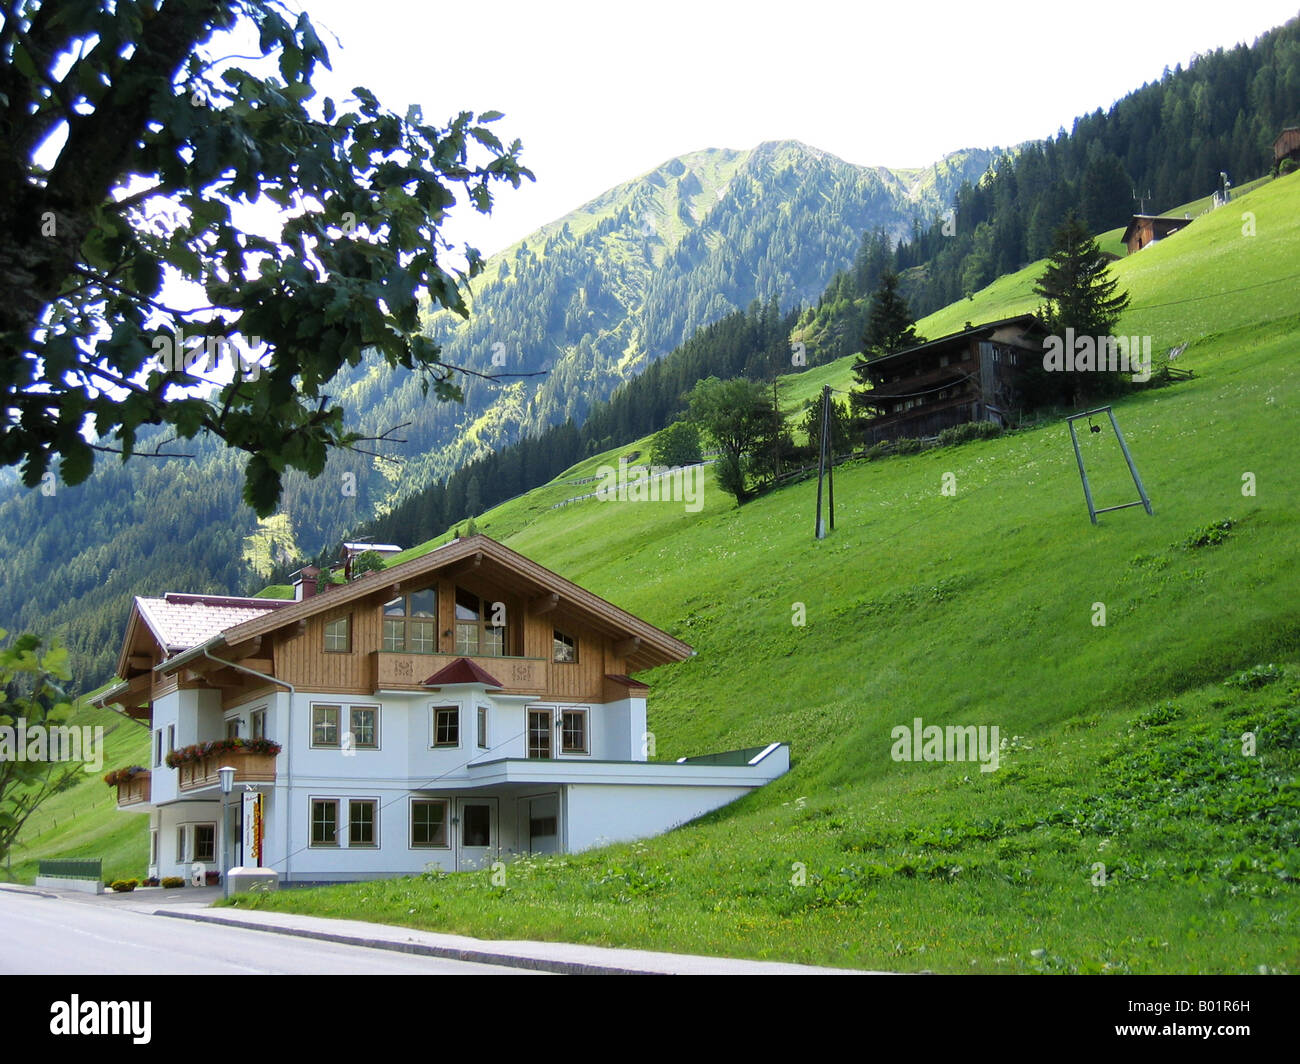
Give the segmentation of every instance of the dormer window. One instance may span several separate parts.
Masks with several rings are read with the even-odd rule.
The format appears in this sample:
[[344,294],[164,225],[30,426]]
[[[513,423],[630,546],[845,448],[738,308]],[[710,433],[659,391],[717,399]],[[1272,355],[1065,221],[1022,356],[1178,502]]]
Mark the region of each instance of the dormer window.
[[577,640],[556,628],[553,632],[553,661],[557,663],[577,663],[578,659],[577,652]]
[[324,625],[324,651],[329,652],[341,652],[346,653],[351,651],[350,624],[350,616],[345,616],[328,622]]
[[436,589],[430,588],[391,599],[383,605],[383,650],[393,652],[422,653],[436,653]]
[[491,602],[481,599],[476,595],[461,588],[456,588],[456,623],[455,627],[456,653],[462,656],[503,656],[505,652],[506,633],[504,604]]

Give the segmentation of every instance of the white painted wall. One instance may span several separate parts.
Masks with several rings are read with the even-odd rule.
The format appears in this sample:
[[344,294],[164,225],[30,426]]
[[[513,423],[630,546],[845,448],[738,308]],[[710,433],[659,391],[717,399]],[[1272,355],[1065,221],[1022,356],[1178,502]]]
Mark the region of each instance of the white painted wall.
[[615,842],[628,841],[657,835],[731,802],[749,792],[752,788],[634,785],[573,784],[566,787],[566,851],[576,852]]
[[646,698],[628,697],[596,708],[603,719],[603,752],[595,756],[611,760],[647,761],[647,754],[644,739],[647,729]]
[[[606,705],[527,701],[459,688],[439,693],[389,693],[367,698],[278,691],[249,699],[235,711],[222,711],[217,691],[180,691],[160,698],[154,705],[154,727],[177,724],[177,747],[224,736],[227,718],[239,716],[242,736],[250,736],[249,713],[266,708],[268,737],[281,744],[275,785],[267,788],[265,865],[292,880],[357,880],[418,873],[431,865],[451,871],[456,867],[455,837],[446,849],[417,849],[410,846],[410,797],[449,797],[454,813],[456,785],[471,783],[468,764],[526,757],[526,716],[529,705],[544,705],[557,713],[569,704],[588,708],[589,755],[559,755],[553,762],[532,762],[523,777],[536,776],[533,785],[501,779],[504,789],[485,787],[470,794],[498,798],[497,845],[503,859],[527,850],[527,823],[519,802],[524,793],[559,794],[559,838],[567,852],[656,835],[737,799],[753,787],[730,784],[725,768],[712,784],[654,781],[667,773],[675,781],[682,778],[675,766],[646,765],[641,782],[615,783],[625,770],[596,762],[645,762],[646,699],[631,696]],[[151,826],[160,829],[158,875],[188,875],[192,855],[179,862],[175,855],[176,825],[219,822],[220,799],[206,791],[201,802],[178,800],[176,770],[164,768],[153,772],[153,801],[175,803],[155,808]],[[379,707],[379,749],[312,747],[312,706],[317,703]],[[352,847],[347,840],[348,799],[371,798],[379,802],[377,847]],[[339,799],[339,837],[337,846],[311,846],[310,822],[312,797]],[[460,708],[459,745],[433,749],[433,706],[452,703]],[[478,705],[489,707],[488,750],[477,747]],[[607,782],[572,782],[578,763],[591,762],[578,773],[610,778]],[[788,755],[783,765],[771,760],[769,779],[788,767]]]
[[178,791],[178,772],[166,766],[164,761],[155,767],[154,760],[158,737],[157,733],[161,730],[164,758],[168,751],[166,741],[169,725],[176,726],[179,745],[179,733],[180,691],[175,691],[154,700],[148,765],[152,768],[151,781],[151,802],[155,804],[176,799]]
[[[157,808],[150,817],[150,827],[159,829],[159,858],[156,865],[150,866],[151,872],[159,877],[182,876],[188,883],[193,860],[193,824],[218,824],[218,849],[215,860],[206,862],[207,868],[220,871],[220,837],[221,807],[219,799],[214,799],[199,801],[186,800]],[[187,854],[183,861],[177,859],[177,828],[183,825],[187,827]],[[166,770],[175,775],[175,770]]]

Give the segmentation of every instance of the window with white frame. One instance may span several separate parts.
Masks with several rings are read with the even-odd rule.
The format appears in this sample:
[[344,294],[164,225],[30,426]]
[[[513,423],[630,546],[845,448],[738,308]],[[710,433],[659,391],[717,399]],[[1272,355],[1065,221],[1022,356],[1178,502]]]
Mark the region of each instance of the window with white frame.
[[334,653],[351,653],[351,616],[349,615],[326,622],[324,628],[323,648],[325,652]]
[[434,706],[432,711],[433,721],[433,746],[438,747],[459,747],[460,743],[459,734],[459,706],[455,705]]
[[253,740],[261,740],[267,738],[267,712],[264,708],[253,711],[250,715],[250,735]]
[[553,629],[553,663],[578,663],[577,639],[557,629]]
[[312,704],[311,747],[318,748],[378,749],[380,729],[379,706],[370,705]]
[[417,799],[411,799],[411,839],[410,844],[412,848],[448,848],[449,803],[447,799]]
[[586,709],[564,709],[561,714],[561,752],[566,753],[588,753],[588,735],[587,722],[588,714]]
[[379,749],[379,708],[375,706],[355,706],[349,706],[349,729],[352,736],[352,744],[354,749]]
[[501,656],[505,655],[506,637],[505,607],[503,602],[491,602],[457,586],[455,593],[455,638],[456,654],[466,656]]
[[348,805],[349,821],[349,847],[378,847],[377,822],[378,801],[374,799],[349,799]]
[[383,607],[383,650],[391,652],[422,653],[435,653],[437,649],[437,631],[436,586],[399,596],[385,603]]
[[340,746],[340,724],[341,706],[329,704],[312,704],[312,721],[311,746],[317,748],[336,748]]
[[338,799],[328,799],[312,798],[310,802],[310,846],[338,847],[338,825],[339,803]]
[[210,863],[216,861],[216,825],[212,823],[194,825],[194,849],[193,860]]
[[487,749],[489,746],[488,733],[488,708],[481,705],[477,707],[477,746],[482,749]]

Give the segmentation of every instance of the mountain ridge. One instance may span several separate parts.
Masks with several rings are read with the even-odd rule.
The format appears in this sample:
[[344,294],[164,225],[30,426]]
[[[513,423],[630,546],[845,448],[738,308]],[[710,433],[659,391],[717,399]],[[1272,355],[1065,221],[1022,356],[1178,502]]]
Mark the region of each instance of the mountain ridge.
[[[75,683],[93,686],[111,670],[112,643],[132,594],[179,590],[228,593],[255,583],[255,572],[288,552],[314,555],[411,492],[468,461],[549,424],[582,420],[594,399],[605,397],[705,324],[761,297],[786,305],[817,296],[833,272],[851,263],[864,230],[881,225],[901,235],[917,210],[939,205],[941,185],[921,204],[902,193],[904,181],[884,168],[859,167],[798,142],[773,140],[748,150],[700,149],[671,159],[599,195],[493,256],[473,286],[473,314],[467,323],[435,316],[426,327],[444,342],[445,361],[478,372],[546,372],[495,386],[470,376],[464,406],[427,403],[415,375],[397,373],[373,357],[339,373],[329,390],[354,425],[370,436],[404,424],[402,460],[336,452],[315,482],[296,472],[286,477],[283,503],[272,524],[260,523],[238,497],[243,456],[227,452],[218,442],[199,437],[178,447],[192,458],[148,459],[142,453],[162,438],[157,432],[141,432],[138,456],[126,464],[101,459],[88,481],[74,488],[59,484],[51,497],[23,488],[13,476],[0,476],[0,548],[11,561],[0,575],[0,629],[59,631],[73,652]],[[968,158],[950,180],[984,171],[990,152]]]

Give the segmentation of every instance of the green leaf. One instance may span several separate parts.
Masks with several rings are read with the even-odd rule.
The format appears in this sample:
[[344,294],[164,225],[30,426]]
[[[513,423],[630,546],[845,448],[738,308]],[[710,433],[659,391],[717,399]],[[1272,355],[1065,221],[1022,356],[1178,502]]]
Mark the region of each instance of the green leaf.
[[142,294],[152,296],[158,291],[161,285],[163,273],[161,265],[157,258],[147,252],[140,252],[135,256],[129,271],[133,286]]
[[252,508],[259,517],[268,517],[273,513],[279,500],[281,492],[281,480],[280,475],[262,454],[254,454],[246,465],[243,499]]

